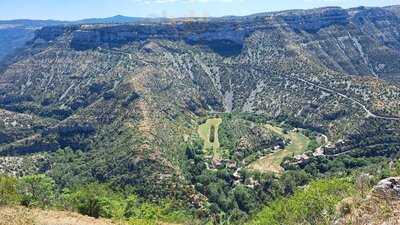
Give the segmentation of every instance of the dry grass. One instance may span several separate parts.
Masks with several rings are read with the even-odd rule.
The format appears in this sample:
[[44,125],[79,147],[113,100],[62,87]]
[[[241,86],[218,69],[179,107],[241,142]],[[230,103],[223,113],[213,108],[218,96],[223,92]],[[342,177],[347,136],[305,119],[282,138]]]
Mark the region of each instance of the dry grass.
[[82,215],[77,213],[64,211],[46,210],[39,209],[29,208],[18,206],[0,206],[0,225],[180,225],[169,223],[144,220],[123,221],[119,221],[107,219],[98,219]]
[[[390,199],[384,198],[380,196],[376,196],[372,195],[365,199],[353,201],[353,203],[347,207],[350,209],[348,213],[344,215],[337,221],[337,225],[400,225],[400,203],[399,199]],[[342,214],[340,211],[338,214]]]
[[30,209],[22,207],[0,207],[0,225],[107,225],[124,224],[122,223],[114,222],[110,220],[102,219],[97,219],[71,212],[59,211],[44,210],[36,209]]
[[0,225],[29,225],[36,224],[34,220],[34,216],[32,215],[31,210],[25,208],[19,207],[0,207]]

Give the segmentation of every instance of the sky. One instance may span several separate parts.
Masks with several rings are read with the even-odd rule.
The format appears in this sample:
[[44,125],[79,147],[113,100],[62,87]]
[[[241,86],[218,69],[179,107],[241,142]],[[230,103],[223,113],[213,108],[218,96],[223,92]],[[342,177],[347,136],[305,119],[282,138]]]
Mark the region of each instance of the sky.
[[361,6],[383,6],[400,4],[400,0],[0,0],[0,20],[19,19],[45,19],[68,20],[76,20],[86,18],[100,18],[121,15],[136,17],[176,17],[199,16],[205,16],[246,15],[262,12],[277,11],[291,9],[303,9],[327,6],[340,6],[346,8]]

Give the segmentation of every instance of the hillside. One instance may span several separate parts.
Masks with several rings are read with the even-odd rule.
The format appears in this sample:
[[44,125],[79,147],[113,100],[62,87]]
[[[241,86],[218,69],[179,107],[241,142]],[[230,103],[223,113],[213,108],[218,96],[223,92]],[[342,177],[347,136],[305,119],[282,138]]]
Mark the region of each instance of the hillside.
[[133,23],[141,21],[158,21],[163,19],[153,19],[129,17],[118,15],[117,16],[105,18],[91,18],[74,21],[43,20],[30,20],[26,19],[12,20],[6,20],[0,21],[0,62],[4,60],[9,56],[14,54],[21,48],[29,41],[35,37],[35,32],[43,27],[52,26],[74,24],[113,24]]
[[[375,162],[386,163],[397,158],[400,144],[400,18],[395,8],[355,8],[347,10],[335,7],[301,10],[261,14],[251,16],[204,19],[182,19],[130,24],[69,24],[40,28],[35,35],[17,54],[8,59],[0,75],[0,159],[13,159],[0,161],[0,169],[13,174],[45,173],[55,180],[59,190],[91,182],[109,183],[114,189],[135,193],[147,200],[156,202],[162,199],[172,199],[184,203],[201,217],[206,217],[216,223],[226,220],[236,222],[245,220],[262,206],[276,198],[293,194],[294,186],[301,186],[310,181],[310,177],[320,177],[368,166]],[[278,176],[267,170],[247,170],[249,165],[270,154],[280,155],[273,166],[283,173]],[[31,165],[20,163],[29,158],[40,158]],[[267,127],[274,123],[282,133],[278,134]],[[326,144],[316,139],[326,137]],[[312,153],[319,147],[321,151],[318,155]],[[215,119],[217,124],[207,123]]]

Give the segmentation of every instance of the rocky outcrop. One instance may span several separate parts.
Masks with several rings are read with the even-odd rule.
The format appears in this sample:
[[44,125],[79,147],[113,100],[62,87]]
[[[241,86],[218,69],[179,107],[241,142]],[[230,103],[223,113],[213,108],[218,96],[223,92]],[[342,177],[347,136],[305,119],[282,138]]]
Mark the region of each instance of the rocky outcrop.
[[35,40],[40,39],[47,41],[53,41],[60,36],[72,31],[76,30],[80,27],[78,26],[48,26],[50,27],[45,27],[35,32]]
[[[320,9],[301,11],[292,11],[273,14],[264,18],[255,17],[251,19],[251,23],[245,19],[237,19],[232,21],[221,19],[217,19],[209,21],[187,21],[169,22],[158,24],[146,24],[107,26],[102,26],[98,27],[94,26],[83,26],[78,30],[74,31],[72,37],[71,47],[78,50],[84,50],[99,47],[117,47],[130,42],[152,39],[164,39],[176,41],[182,40],[190,44],[201,44],[209,47],[221,55],[228,56],[239,54],[243,46],[244,39],[257,30],[269,30],[278,27],[288,27],[296,31],[315,32],[325,27],[333,25],[345,25],[349,23],[349,16],[346,10],[339,8],[324,8]],[[47,39],[50,39],[60,31],[58,27]]]
[[342,215],[332,224],[337,225],[345,225],[349,224],[358,225],[396,225],[400,224],[400,177],[391,177],[380,181],[373,189],[371,195],[363,199],[355,198],[348,198],[342,201],[338,206],[338,213]]
[[[293,36],[295,40],[306,46],[313,45],[308,48],[310,53],[322,59],[321,62],[334,69],[353,74],[363,74],[392,73],[396,64],[390,61],[385,63],[374,56],[382,52],[371,52],[368,46],[379,46],[393,48],[400,48],[398,33],[399,27],[399,17],[391,10],[383,8],[368,8],[362,7],[346,10],[336,7],[309,10],[299,10],[265,14],[255,16],[230,18],[213,19],[208,21],[196,20],[189,20],[165,21],[161,23],[157,23],[122,25],[98,25],[63,28],[57,27],[47,28],[37,34],[45,40],[51,40],[62,32],[72,32],[71,47],[77,50],[85,50],[100,47],[119,47],[125,44],[153,39],[159,39],[175,41],[182,41],[194,45],[204,45],[223,56],[234,56],[240,54],[243,48],[246,38],[257,31],[278,32],[279,28],[295,32],[297,36]],[[383,54],[395,55],[397,50],[393,50]],[[351,61],[345,55],[354,54]],[[334,28],[341,28],[338,33]]]
[[389,21],[395,22],[399,20],[399,19],[394,12],[383,8],[370,8],[361,7],[357,8],[354,8],[349,11],[355,15],[352,18],[352,22],[358,23],[361,25],[366,22],[370,22],[377,23],[381,22],[382,23]]
[[[233,24],[216,22],[211,24],[202,22],[196,22],[194,23],[182,23],[176,24],[172,23],[160,24],[134,25],[123,25],[100,27],[91,27],[81,26],[79,30],[74,31],[72,34],[71,48],[78,50],[85,50],[100,47],[118,47],[133,42],[145,41],[149,39],[159,39],[175,41],[184,41],[190,44],[202,44],[207,45],[219,53],[224,54],[229,49],[241,49],[243,44],[244,39],[250,30],[242,29],[236,29]],[[55,33],[59,31],[57,29]],[[53,38],[51,36],[47,38]]]
[[316,32],[323,28],[334,25],[346,25],[350,23],[349,19],[350,19],[349,15],[347,11],[338,7],[330,7],[326,8],[316,9],[311,10],[299,11],[291,11],[284,13],[276,15],[282,18],[291,28],[297,31],[301,31],[303,30],[309,32]]
[[380,181],[374,188],[373,191],[374,194],[385,198],[392,198],[400,200],[400,177],[391,177]]

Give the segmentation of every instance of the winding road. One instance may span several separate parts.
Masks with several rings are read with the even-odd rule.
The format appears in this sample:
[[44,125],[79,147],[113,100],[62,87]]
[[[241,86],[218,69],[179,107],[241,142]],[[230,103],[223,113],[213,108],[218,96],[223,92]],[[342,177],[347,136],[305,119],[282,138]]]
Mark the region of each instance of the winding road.
[[354,99],[348,96],[329,88],[319,85],[307,80],[297,77],[292,77],[296,79],[298,79],[297,80],[315,87],[333,94],[335,94],[343,98],[347,99],[351,101],[362,108],[367,114],[366,117],[379,118],[377,119],[393,120],[400,121],[400,118],[396,117],[388,117],[382,116],[375,114],[369,110],[366,106],[357,100]]
[[[353,98],[334,90],[314,83],[305,79],[294,76],[287,76],[285,77],[292,78],[293,78],[301,82],[305,83],[309,85],[325,91],[339,96],[343,98],[351,101],[362,108],[366,113],[366,117],[368,118],[369,117],[381,119],[388,120],[400,121],[400,117],[390,117],[378,115],[372,112],[363,104],[359,101]],[[133,54],[131,53],[119,50],[104,49],[100,47],[97,49],[100,51],[104,51],[111,52],[113,53],[126,55],[131,59],[133,58]],[[147,62],[142,59],[137,59],[139,60],[145,64],[149,64],[149,62]]]

